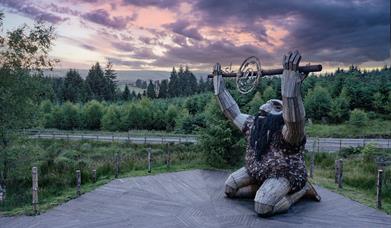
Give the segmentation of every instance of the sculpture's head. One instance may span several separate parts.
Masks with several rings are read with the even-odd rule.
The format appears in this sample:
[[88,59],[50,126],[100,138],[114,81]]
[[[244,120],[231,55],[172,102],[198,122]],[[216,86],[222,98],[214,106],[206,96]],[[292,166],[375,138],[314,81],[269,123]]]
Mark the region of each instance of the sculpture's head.
[[264,117],[268,114],[277,115],[281,115],[282,113],[283,108],[282,101],[277,99],[270,99],[264,104],[260,106],[259,111],[259,115]]

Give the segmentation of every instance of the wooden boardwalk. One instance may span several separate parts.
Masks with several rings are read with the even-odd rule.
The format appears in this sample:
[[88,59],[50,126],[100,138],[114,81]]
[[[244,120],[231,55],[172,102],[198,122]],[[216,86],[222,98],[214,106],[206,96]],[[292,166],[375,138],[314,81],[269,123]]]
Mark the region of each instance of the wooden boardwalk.
[[322,203],[303,200],[290,209],[289,213],[280,215],[265,219],[259,217],[254,213],[252,200],[234,200],[223,197],[223,183],[229,173],[216,171],[198,170],[163,174],[152,176],[118,179],[111,182],[62,205],[50,210],[46,213],[36,216],[0,217],[0,228],[37,227],[137,227],[235,227],[368,227],[391,227],[391,217],[382,212],[365,206],[322,188],[317,188],[322,197]]

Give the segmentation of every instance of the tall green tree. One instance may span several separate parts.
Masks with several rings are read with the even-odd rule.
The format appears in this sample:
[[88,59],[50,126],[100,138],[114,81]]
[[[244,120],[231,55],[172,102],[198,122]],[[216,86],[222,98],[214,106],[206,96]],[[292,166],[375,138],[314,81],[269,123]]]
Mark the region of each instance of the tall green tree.
[[99,63],[97,61],[97,63],[93,65],[89,71],[87,76],[86,79],[86,83],[89,87],[91,91],[92,97],[94,99],[100,100],[104,100],[107,91],[107,81],[104,75],[104,73]]
[[131,98],[131,94],[127,85],[125,85],[125,88],[122,94],[122,99],[125,101],[129,101]]
[[171,71],[168,87],[168,95],[171,97],[175,97],[179,95],[178,92],[178,84],[179,86],[178,79],[178,75],[176,71],[175,67],[173,67],[172,72]]
[[76,70],[72,69],[70,69],[67,73],[64,80],[63,89],[63,93],[64,99],[65,101],[76,102],[84,101],[85,99],[85,88],[84,81],[80,75]]
[[168,80],[162,80],[161,84],[160,85],[159,91],[158,98],[167,98],[168,96]]
[[27,25],[22,25],[14,30],[3,33],[2,23],[4,14],[0,11],[0,188],[5,189],[12,164],[12,154],[7,149],[15,135],[13,130],[32,126],[35,120],[37,107],[42,98],[43,91],[40,83],[42,77],[32,73],[35,72],[42,73],[44,68],[52,69],[57,60],[51,59],[48,55],[53,43],[55,37],[54,32],[54,28],[38,22],[31,27]]
[[147,97],[152,99],[156,98],[156,95],[155,86],[152,81],[151,79],[150,81],[147,88],[147,94],[146,92]]
[[108,62],[106,66],[104,76],[106,80],[105,91],[105,92],[104,96],[105,100],[113,100],[115,99],[116,91],[116,82],[117,84],[116,77],[116,73],[111,62]]

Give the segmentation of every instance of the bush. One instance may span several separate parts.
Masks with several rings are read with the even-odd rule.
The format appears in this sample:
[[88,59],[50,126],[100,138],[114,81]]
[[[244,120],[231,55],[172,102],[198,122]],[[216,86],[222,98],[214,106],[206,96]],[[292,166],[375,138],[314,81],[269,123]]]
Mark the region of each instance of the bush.
[[323,116],[324,117],[328,117],[331,109],[331,106],[332,102],[331,97],[329,93],[325,88],[318,86],[317,85],[314,89],[309,91],[307,96],[305,97],[304,102],[305,107],[308,118],[311,118],[315,120],[321,120]]
[[85,105],[84,113],[85,127],[88,129],[93,130],[97,130],[101,128],[101,121],[103,114],[103,105],[99,102],[95,100],[92,100]]
[[225,167],[230,167],[235,166],[241,163],[245,150],[244,142],[242,134],[236,129],[233,129],[232,125],[224,118],[214,98],[208,105],[206,111],[206,115],[207,119],[206,123],[208,127],[201,130],[200,141],[200,149],[202,150],[204,158],[208,164],[214,167],[220,168]]
[[355,109],[351,112],[349,122],[352,126],[357,127],[361,127],[366,126],[368,122],[368,118],[367,114],[363,111],[359,109]]

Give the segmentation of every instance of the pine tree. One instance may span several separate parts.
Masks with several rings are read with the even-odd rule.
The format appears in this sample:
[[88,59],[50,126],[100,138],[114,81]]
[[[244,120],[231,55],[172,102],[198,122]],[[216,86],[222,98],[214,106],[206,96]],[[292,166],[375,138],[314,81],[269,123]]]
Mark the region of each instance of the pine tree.
[[178,77],[177,73],[175,69],[175,67],[173,67],[170,77],[168,87],[168,93],[169,97],[174,97],[178,96],[177,90],[178,88]]
[[162,83],[161,81],[158,97],[161,98],[167,98],[168,96],[168,80],[162,80]]
[[133,90],[131,94],[131,98],[133,99],[137,99],[137,95],[134,90]]
[[147,97],[152,99],[156,98],[155,86],[154,85],[152,82],[152,80],[150,80],[150,81],[147,88]]
[[86,82],[90,89],[91,90],[92,98],[99,100],[101,100],[105,99],[106,85],[106,80],[104,74],[104,73],[101,68],[99,63],[97,62],[96,64],[92,66],[86,78]]
[[104,75],[106,81],[104,98],[106,99],[104,100],[113,100],[115,99],[116,89],[116,82],[117,84],[116,77],[116,72],[111,68],[113,67],[112,63],[108,62],[106,66],[105,72]]
[[67,73],[64,80],[63,89],[63,97],[65,101],[78,102],[82,101],[83,99],[82,95],[83,97],[84,82],[80,75],[76,70],[70,69]]
[[125,85],[125,88],[122,94],[122,99],[125,101],[129,101],[131,99],[131,95],[129,89],[127,85]]

